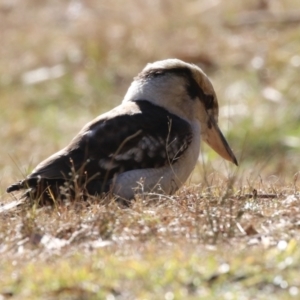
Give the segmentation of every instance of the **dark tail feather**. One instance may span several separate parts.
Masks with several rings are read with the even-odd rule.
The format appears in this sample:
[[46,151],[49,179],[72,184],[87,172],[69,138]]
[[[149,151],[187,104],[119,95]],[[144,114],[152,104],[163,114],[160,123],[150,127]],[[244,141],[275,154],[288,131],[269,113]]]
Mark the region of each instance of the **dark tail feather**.
[[29,200],[30,203],[34,203],[37,201],[40,205],[52,203],[54,199],[61,197],[59,193],[59,186],[63,184],[63,180],[62,182],[54,180],[53,181],[43,180],[35,178],[30,178],[28,179],[22,180],[18,182],[13,184],[6,189],[7,193],[23,190],[22,194],[19,198],[19,200]]
[[25,179],[13,184],[6,189],[7,193],[10,193],[16,191],[24,190],[24,192],[19,199],[28,199],[32,201],[38,200],[40,205],[47,204],[53,204],[55,200],[61,201],[67,199],[77,199],[75,198],[87,199],[88,195],[96,196],[100,196],[109,192],[110,188],[111,180],[105,184],[100,180],[93,180],[87,183],[69,182],[63,179],[52,179],[30,178]]
[[27,178],[23,180],[21,180],[13,184],[7,188],[6,192],[9,193],[16,191],[22,190],[23,189],[36,188],[40,179],[38,178]]
[[7,188],[6,192],[9,193],[13,192],[14,191],[18,191],[22,189],[24,189],[24,181],[20,181],[18,182],[13,184]]

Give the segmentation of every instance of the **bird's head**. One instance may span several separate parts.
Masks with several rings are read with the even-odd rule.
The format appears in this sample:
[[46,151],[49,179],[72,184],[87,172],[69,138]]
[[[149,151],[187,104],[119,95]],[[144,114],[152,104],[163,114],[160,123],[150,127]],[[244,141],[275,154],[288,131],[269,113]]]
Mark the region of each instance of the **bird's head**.
[[132,101],[147,100],[154,104],[162,107],[174,114],[190,122],[199,122],[201,130],[201,138],[213,149],[221,156],[225,159],[232,162],[237,165],[237,160],[234,154],[218,126],[218,101],[212,84],[207,76],[198,66],[181,61],[177,59],[168,59],[148,64],[137,77],[135,77],[124,98],[123,102]]

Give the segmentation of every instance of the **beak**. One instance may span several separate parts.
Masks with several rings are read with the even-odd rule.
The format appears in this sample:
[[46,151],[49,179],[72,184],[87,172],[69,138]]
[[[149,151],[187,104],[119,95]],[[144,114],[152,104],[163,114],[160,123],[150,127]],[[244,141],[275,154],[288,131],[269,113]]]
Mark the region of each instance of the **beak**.
[[217,153],[222,157],[238,166],[238,163],[236,158],[233,152],[227,142],[225,138],[219,128],[217,124],[212,116],[210,116],[209,119],[209,125],[207,129],[207,137],[206,141],[209,146]]

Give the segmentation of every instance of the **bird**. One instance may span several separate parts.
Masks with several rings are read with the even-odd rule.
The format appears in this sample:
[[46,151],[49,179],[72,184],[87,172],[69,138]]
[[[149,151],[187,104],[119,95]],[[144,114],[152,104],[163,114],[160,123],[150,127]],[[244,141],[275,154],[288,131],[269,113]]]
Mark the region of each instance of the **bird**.
[[143,192],[159,192],[168,195],[174,194],[186,181],[195,167],[199,157],[201,140],[205,142],[224,159],[238,165],[236,157],[218,126],[218,100],[212,84],[208,77],[199,66],[174,58],[147,63],[141,72],[134,78],[125,95],[120,105],[101,115],[85,125],[66,147],[44,160],[25,178],[7,187],[7,193],[23,190],[26,197],[33,199],[63,199],[72,195],[77,192],[81,195],[99,196],[110,193],[118,199],[129,201],[135,198],[137,186],[142,183]]

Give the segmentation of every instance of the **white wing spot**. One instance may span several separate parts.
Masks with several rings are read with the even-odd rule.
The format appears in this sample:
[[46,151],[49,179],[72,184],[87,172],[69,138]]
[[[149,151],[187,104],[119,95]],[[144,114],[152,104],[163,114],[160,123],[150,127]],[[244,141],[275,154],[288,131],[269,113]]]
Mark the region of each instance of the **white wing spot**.
[[118,166],[119,165],[115,163],[111,160],[113,159],[100,159],[99,162],[99,166],[104,169],[109,170]]
[[119,161],[124,160],[134,159],[137,162],[141,162],[143,159],[143,152],[140,148],[136,147],[134,148],[132,148],[126,152],[121,154],[116,155],[115,158],[115,159]]

